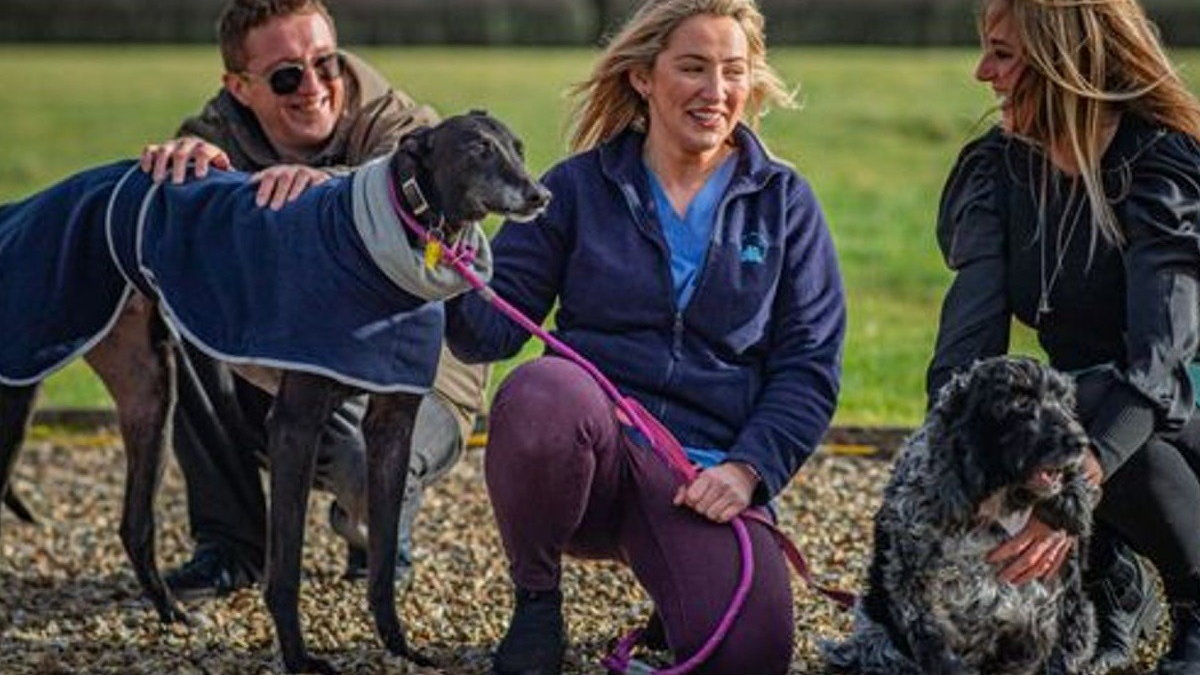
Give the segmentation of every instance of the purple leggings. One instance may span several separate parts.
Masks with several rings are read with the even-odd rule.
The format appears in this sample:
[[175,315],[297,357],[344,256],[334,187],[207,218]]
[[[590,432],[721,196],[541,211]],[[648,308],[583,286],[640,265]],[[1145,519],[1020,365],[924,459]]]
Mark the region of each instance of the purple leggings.
[[[500,387],[491,410],[485,465],[487,485],[515,585],[528,590],[550,590],[560,584],[562,553],[584,558],[617,560],[629,565],[663,618],[669,645],[677,658],[686,658],[700,648],[724,614],[740,577],[738,546],[732,527],[714,523],[689,509],[671,505],[680,478],[651,451],[630,442],[615,419],[613,403],[582,368],[564,359],[546,356],[519,366]],[[748,522],[756,564],[752,590],[732,630],[712,657],[697,672],[707,675],[786,674],[792,655],[794,636],[791,589],[784,558],[772,536],[761,523]]]

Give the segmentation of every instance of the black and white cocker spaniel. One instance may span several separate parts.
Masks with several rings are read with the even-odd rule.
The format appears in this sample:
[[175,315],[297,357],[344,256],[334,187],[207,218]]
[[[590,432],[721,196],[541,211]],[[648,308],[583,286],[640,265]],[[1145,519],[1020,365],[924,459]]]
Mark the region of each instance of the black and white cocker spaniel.
[[[981,361],[943,387],[924,425],[905,443],[875,518],[875,540],[866,593],[856,606],[852,634],[843,641],[821,645],[831,671],[880,675],[1024,675],[1083,672],[1095,645],[1095,619],[1081,582],[1083,550],[1098,492],[1083,477],[1082,459],[1089,440],[1076,419],[1074,385],[1068,377],[1027,357],[998,357]],[[1057,577],[1015,585],[999,580],[995,567],[984,559],[989,551],[1018,532],[1032,515],[1079,538]]]

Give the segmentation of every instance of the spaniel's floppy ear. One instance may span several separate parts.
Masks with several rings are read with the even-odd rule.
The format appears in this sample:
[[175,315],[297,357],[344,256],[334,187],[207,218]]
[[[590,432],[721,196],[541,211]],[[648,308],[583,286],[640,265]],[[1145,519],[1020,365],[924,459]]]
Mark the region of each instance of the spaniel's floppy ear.
[[934,470],[939,474],[929,477],[939,493],[934,507],[939,525],[948,528],[969,527],[974,517],[978,502],[985,496],[987,478],[982,467],[983,461],[973,418],[983,412],[978,409],[987,403],[982,398],[972,370],[967,373],[955,375],[942,389],[932,412],[933,418],[929,438]]

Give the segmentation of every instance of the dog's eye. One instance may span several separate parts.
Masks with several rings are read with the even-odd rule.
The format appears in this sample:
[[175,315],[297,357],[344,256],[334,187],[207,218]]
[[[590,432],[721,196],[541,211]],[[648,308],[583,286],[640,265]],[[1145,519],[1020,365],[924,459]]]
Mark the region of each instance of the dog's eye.
[[485,159],[491,156],[493,152],[493,148],[491,143],[486,141],[480,141],[470,145],[469,151],[473,156]]

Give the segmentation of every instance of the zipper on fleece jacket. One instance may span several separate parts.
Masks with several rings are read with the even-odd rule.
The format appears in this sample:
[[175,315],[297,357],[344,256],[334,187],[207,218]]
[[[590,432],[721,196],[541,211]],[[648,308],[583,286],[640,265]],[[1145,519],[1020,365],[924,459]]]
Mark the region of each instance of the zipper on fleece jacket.
[[673,329],[672,352],[675,359],[677,361],[682,359],[682,340],[684,325],[682,312],[676,311],[674,315]]
[[[641,206],[641,200],[634,187],[626,182],[618,182],[618,186],[625,200],[627,208],[643,235],[654,242],[667,264],[663,266],[666,276],[666,287],[668,291],[668,302],[673,315],[672,327],[671,354],[664,377],[663,386],[672,381],[677,365],[683,358],[684,308],[679,307],[674,294],[674,280],[671,275],[670,252],[661,234],[655,236],[647,222],[646,209]],[[717,204],[712,231],[702,264],[698,269],[692,294],[693,299],[700,291],[709,271],[713,250],[724,228],[724,216],[731,201],[743,195],[754,192],[756,188],[735,177]],[[665,413],[665,403],[660,403],[651,413],[661,418]]]
[[[647,222],[646,210],[641,205],[641,200],[634,187],[626,182],[618,182],[618,186],[625,200],[627,208],[641,234],[651,240],[657,248],[660,254],[668,263],[661,268],[665,271],[668,304],[673,317],[671,356],[660,386],[664,387],[673,379],[677,364],[682,359],[682,344],[683,316],[676,302],[673,292],[674,285],[669,262],[669,252],[661,235],[656,237],[651,231]],[[661,419],[666,415],[666,402],[661,400],[648,411],[655,416]]]

